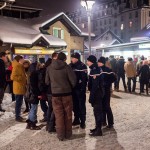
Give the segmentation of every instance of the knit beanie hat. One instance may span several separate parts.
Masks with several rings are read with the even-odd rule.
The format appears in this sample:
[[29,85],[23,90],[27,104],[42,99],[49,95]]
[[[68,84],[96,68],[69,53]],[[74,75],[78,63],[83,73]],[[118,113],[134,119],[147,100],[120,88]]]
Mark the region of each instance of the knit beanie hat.
[[72,58],[76,58],[76,59],[80,60],[80,54],[79,53],[75,53],[71,55]]
[[105,65],[106,64],[106,60],[105,57],[99,57],[101,58],[97,61]]
[[63,61],[65,61],[67,58],[66,54],[65,54],[62,52],[61,51],[58,55],[58,58],[56,59]]
[[86,59],[89,61],[93,63],[93,64],[97,62],[97,58],[93,55],[91,55]]

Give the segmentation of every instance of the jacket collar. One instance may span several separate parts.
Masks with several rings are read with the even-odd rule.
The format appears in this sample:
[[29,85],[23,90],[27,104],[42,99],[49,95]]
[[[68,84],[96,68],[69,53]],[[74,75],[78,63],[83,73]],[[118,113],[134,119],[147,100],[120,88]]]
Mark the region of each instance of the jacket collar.
[[91,70],[95,69],[99,68],[98,67],[97,63],[96,63],[89,67]]

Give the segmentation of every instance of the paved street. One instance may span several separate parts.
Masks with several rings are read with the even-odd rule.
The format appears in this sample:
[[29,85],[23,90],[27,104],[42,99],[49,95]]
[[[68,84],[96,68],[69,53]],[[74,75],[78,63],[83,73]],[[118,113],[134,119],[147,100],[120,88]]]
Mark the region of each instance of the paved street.
[[[45,128],[42,129],[42,131],[31,131],[25,129],[26,124],[16,124],[13,120],[2,122],[0,122],[0,150],[76,150],[74,149],[83,150],[149,150],[150,148],[150,107],[150,97],[144,96],[135,95],[127,94],[123,92],[114,92],[114,95],[112,99],[112,108],[114,113],[115,121],[115,129],[110,131],[104,131],[104,137],[91,138],[88,134],[90,129],[94,127],[94,121],[93,114],[91,106],[87,102],[87,126],[86,130],[82,130],[78,128],[73,130],[74,134],[72,139],[68,141],[61,142],[60,143],[56,137],[56,134],[50,134],[45,131]],[[39,113],[41,119],[41,114],[39,111]]]

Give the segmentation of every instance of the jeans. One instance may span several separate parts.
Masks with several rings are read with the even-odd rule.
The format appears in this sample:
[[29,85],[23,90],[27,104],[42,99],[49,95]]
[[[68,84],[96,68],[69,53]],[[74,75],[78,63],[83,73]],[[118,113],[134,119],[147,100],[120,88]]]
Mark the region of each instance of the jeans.
[[31,104],[31,109],[30,110],[28,119],[33,122],[36,122],[37,120],[37,114],[38,108],[38,104]]
[[47,109],[48,111],[47,101],[45,100],[40,100],[40,104],[41,108],[44,113],[43,116],[46,120],[47,118]]
[[20,117],[22,104],[23,104],[23,95],[15,95],[16,101],[15,114],[16,112],[16,119],[18,119]]
[[25,95],[24,98],[24,100],[27,112],[28,111],[31,109],[31,105],[28,101],[28,99]]
[[[135,92],[136,86],[136,77],[128,77],[128,88],[129,92],[134,92]],[[133,81],[133,84],[132,91],[131,90],[131,81]]]
[[119,91],[119,85],[121,77],[122,79],[123,84],[125,91],[127,88],[127,86],[125,80],[125,74],[123,75],[118,75],[117,82],[117,88]]

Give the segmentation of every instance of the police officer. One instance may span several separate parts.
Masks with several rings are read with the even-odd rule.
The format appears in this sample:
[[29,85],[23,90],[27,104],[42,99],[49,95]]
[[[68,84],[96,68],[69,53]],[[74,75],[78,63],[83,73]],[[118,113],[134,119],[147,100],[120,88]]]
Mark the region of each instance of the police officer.
[[87,79],[88,81],[87,76],[87,66],[83,63],[81,62],[80,57],[81,57],[79,53],[75,53],[71,55],[71,61],[72,61],[70,65],[75,73],[77,78],[77,82],[76,86],[73,91],[73,105],[74,117],[75,117],[73,122],[73,126],[80,125],[80,127],[84,129],[85,128],[86,114],[86,93]]
[[[103,105],[103,124],[105,127],[106,125],[108,129],[109,128],[113,128],[114,120],[113,114],[110,106],[111,91],[111,87],[112,83],[116,81],[116,79],[117,79],[115,75],[110,68],[106,67],[105,65],[106,61],[105,57],[100,57],[100,59],[98,61],[98,65],[101,69],[103,74],[104,80],[104,90]],[[108,127],[106,121],[106,117],[108,121]]]
[[90,92],[90,96],[89,101],[91,104],[93,108],[95,120],[96,122],[96,128],[91,130],[91,131],[90,135],[93,136],[102,136],[102,129],[101,131],[102,125],[103,116],[102,111],[102,99],[104,94],[103,87],[103,76],[101,74],[101,70],[98,66],[97,64],[97,60],[95,56],[91,55],[92,56],[89,56],[87,60],[87,64],[90,68],[91,69],[89,77],[88,86],[88,88]]

